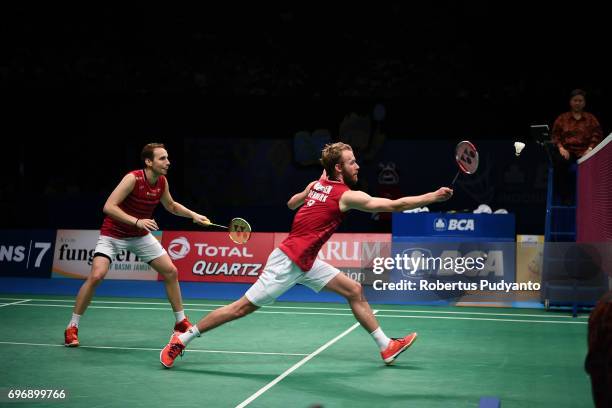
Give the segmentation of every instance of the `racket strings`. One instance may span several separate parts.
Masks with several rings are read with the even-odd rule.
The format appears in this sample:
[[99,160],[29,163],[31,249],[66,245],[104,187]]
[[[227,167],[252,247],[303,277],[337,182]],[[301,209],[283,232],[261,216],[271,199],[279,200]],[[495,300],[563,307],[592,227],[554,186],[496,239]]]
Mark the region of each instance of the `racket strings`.
[[241,218],[233,218],[228,228],[229,232],[230,239],[236,243],[242,244],[246,243],[249,239],[251,235],[251,228],[249,223],[245,220]]
[[469,141],[461,141],[456,147],[456,159],[457,163],[462,171],[468,174],[472,174],[475,173],[478,167],[479,161],[478,151],[477,151],[475,146]]

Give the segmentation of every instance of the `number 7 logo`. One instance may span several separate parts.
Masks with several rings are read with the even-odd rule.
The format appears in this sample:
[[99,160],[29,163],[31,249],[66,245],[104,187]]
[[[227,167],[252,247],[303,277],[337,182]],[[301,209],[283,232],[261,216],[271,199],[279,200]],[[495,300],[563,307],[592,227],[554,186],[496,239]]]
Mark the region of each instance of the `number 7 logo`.
[[34,246],[36,248],[41,250],[36,259],[34,266],[36,268],[40,267],[43,258],[45,254],[50,248],[51,247],[51,243],[45,242],[36,242]]

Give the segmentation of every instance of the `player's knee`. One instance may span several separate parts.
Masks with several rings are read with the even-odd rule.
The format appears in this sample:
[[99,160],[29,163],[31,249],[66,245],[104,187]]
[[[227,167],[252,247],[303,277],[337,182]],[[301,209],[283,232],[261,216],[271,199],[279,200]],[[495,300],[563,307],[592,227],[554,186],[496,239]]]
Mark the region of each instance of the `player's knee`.
[[351,286],[349,287],[347,299],[355,301],[363,300],[363,289],[360,283],[358,282],[351,282]]
[[239,319],[247,315],[246,311],[242,308],[238,308],[233,310],[233,319]]
[[250,304],[243,304],[241,305],[235,305],[237,306],[233,308],[233,314],[235,319],[238,319],[243,317],[251,313],[256,310],[256,309],[257,308]]
[[169,280],[173,281],[178,279],[178,271],[177,267],[173,264],[171,266],[162,272],[162,276],[163,276],[165,280]]
[[234,317],[237,319],[241,318],[249,314],[251,312],[245,307],[239,307],[234,310]]
[[88,279],[93,286],[98,286],[104,279],[106,274],[106,270],[100,269],[93,269]]

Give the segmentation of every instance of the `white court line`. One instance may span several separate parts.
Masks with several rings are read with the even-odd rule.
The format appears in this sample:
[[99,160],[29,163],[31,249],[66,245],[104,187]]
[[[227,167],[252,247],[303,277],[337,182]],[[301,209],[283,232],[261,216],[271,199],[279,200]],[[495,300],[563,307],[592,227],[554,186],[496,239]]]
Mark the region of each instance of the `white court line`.
[[[376,309],[380,312],[411,313],[446,314],[475,315],[496,316],[540,317],[547,318],[576,319],[570,315],[535,314],[488,312],[447,311],[425,310],[393,309]],[[285,306],[273,305],[262,307],[265,309],[294,309],[344,311],[350,311],[350,308],[327,307],[291,306]],[[94,300],[91,304],[112,304],[157,305],[168,305],[168,302],[149,302],[127,301],[98,301]],[[220,307],[228,304],[196,303],[184,303],[184,306],[189,306]],[[74,303],[74,299],[64,300],[66,299],[28,299],[32,301],[59,302],[67,302]],[[589,315],[581,315],[576,318],[587,319]],[[0,298],[0,300],[18,300],[15,298]],[[193,311],[198,309],[189,309]]]
[[[288,353],[266,352],[231,351],[216,350],[189,349],[188,352],[210,353],[231,354],[265,355],[294,356],[307,356],[307,354],[301,353]],[[105,346],[93,346],[81,345],[77,348],[106,349],[127,350],[150,351],[154,351],[158,352],[162,349],[158,348],[125,347]],[[13,342],[0,341],[0,344],[13,345],[41,346],[58,347],[66,347],[61,344],[37,343]]]
[[[336,316],[353,316],[353,313],[334,313],[312,312],[298,312],[272,311],[258,310],[257,314],[277,314],[300,315],[313,315]],[[105,306],[92,306],[94,305],[88,307],[88,309],[108,309],[131,310],[154,310],[165,311],[169,310],[168,308],[138,307]],[[15,304],[21,306],[44,307],[73,308],[73,305],[38,304],[37,304]],[[198,309],[186,308],[183,310],[187,311],[210,312],[216,309]]]
[[3,307],[14,305],[18,305],[22,304],[31,300],[32,299],[23,299],[18,301],[6,304],[2,304],[1,303],[0,308]]
[[[360,326],[360,323],[355,323],[350,328],[326,343],[310,354],[288,369],[265,386],[260,389],[238,405],[235,408],[242,408],[246,406],[283,379],[330,346],[351,332],[356,328]],[[372,313],[377,314],[376,309]]]
[[[402,315],[378,315],[379,317],[400,318],[435,319],[462,320],[489,321],[509,322],[540,323],[573,324],[586,324],[589,322],[583,321],[558,321],[521,319],[493,318],[468,317],[450,316],[432,316]],[[299,315],[343,316],[353,317],[353,313],[334,313],[312,312],[286,311],[276,311],[258,310],[256,314],[276,314]],[[108,309],[131,310],[152,310],[167,311],[167,308],[139,307],[105,306],[97,306],[91,305],[88,309]],[[40,304],[26,303],[14,303],[18,306],[43,307],[53,307],[70,308],[74,306],[70,305]],[[215,309],[197,309],[185,308],[186,311],[210,312]],[[412,313],[412,311],[407,310],[406,313]],[[513,316],[522,316],[518,315],[507,314]]]
[[[574,318],[570,315],[560,315],[538,314],[507,313],[501,313],[495,312],[491,313],[487,312],[471,312],[449,311],[434,311],[416,310],[378,309],[380,313],[381,312],[416,313],[448,314],[475,315],[500,316],[530,317],[555,318],[563,318],[570,319]],[[577,316],[580,318],[588,318],[588,316]]]
[[378,317],[399,318],[433,319],[465,320],[486,321],[509,322],[539,323],[564,324],[576,324],[587,325],[589,322],[577,321],[558,321],[536,320],[505,319],[484,318],[447,316],[426,316],[404,315],[378,315]]

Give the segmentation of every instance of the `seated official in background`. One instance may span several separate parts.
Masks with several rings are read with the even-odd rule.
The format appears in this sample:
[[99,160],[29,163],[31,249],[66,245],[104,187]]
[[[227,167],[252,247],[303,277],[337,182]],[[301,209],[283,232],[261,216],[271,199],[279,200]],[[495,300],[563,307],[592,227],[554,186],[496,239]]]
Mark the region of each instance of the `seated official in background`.
[[552,140],[555,147],[552,153],[554,169],[554,189],[563,203],[572,204],[575,187],[575,180],[570,172],[570,167],[574,162],[596,146],[602,139],[603,133],[599,122],[593,114],[584,111],[586,103],[586,92],[580,89],[574,89],[570,95],[570,111],[562,114],[555,120],[552,131]]

